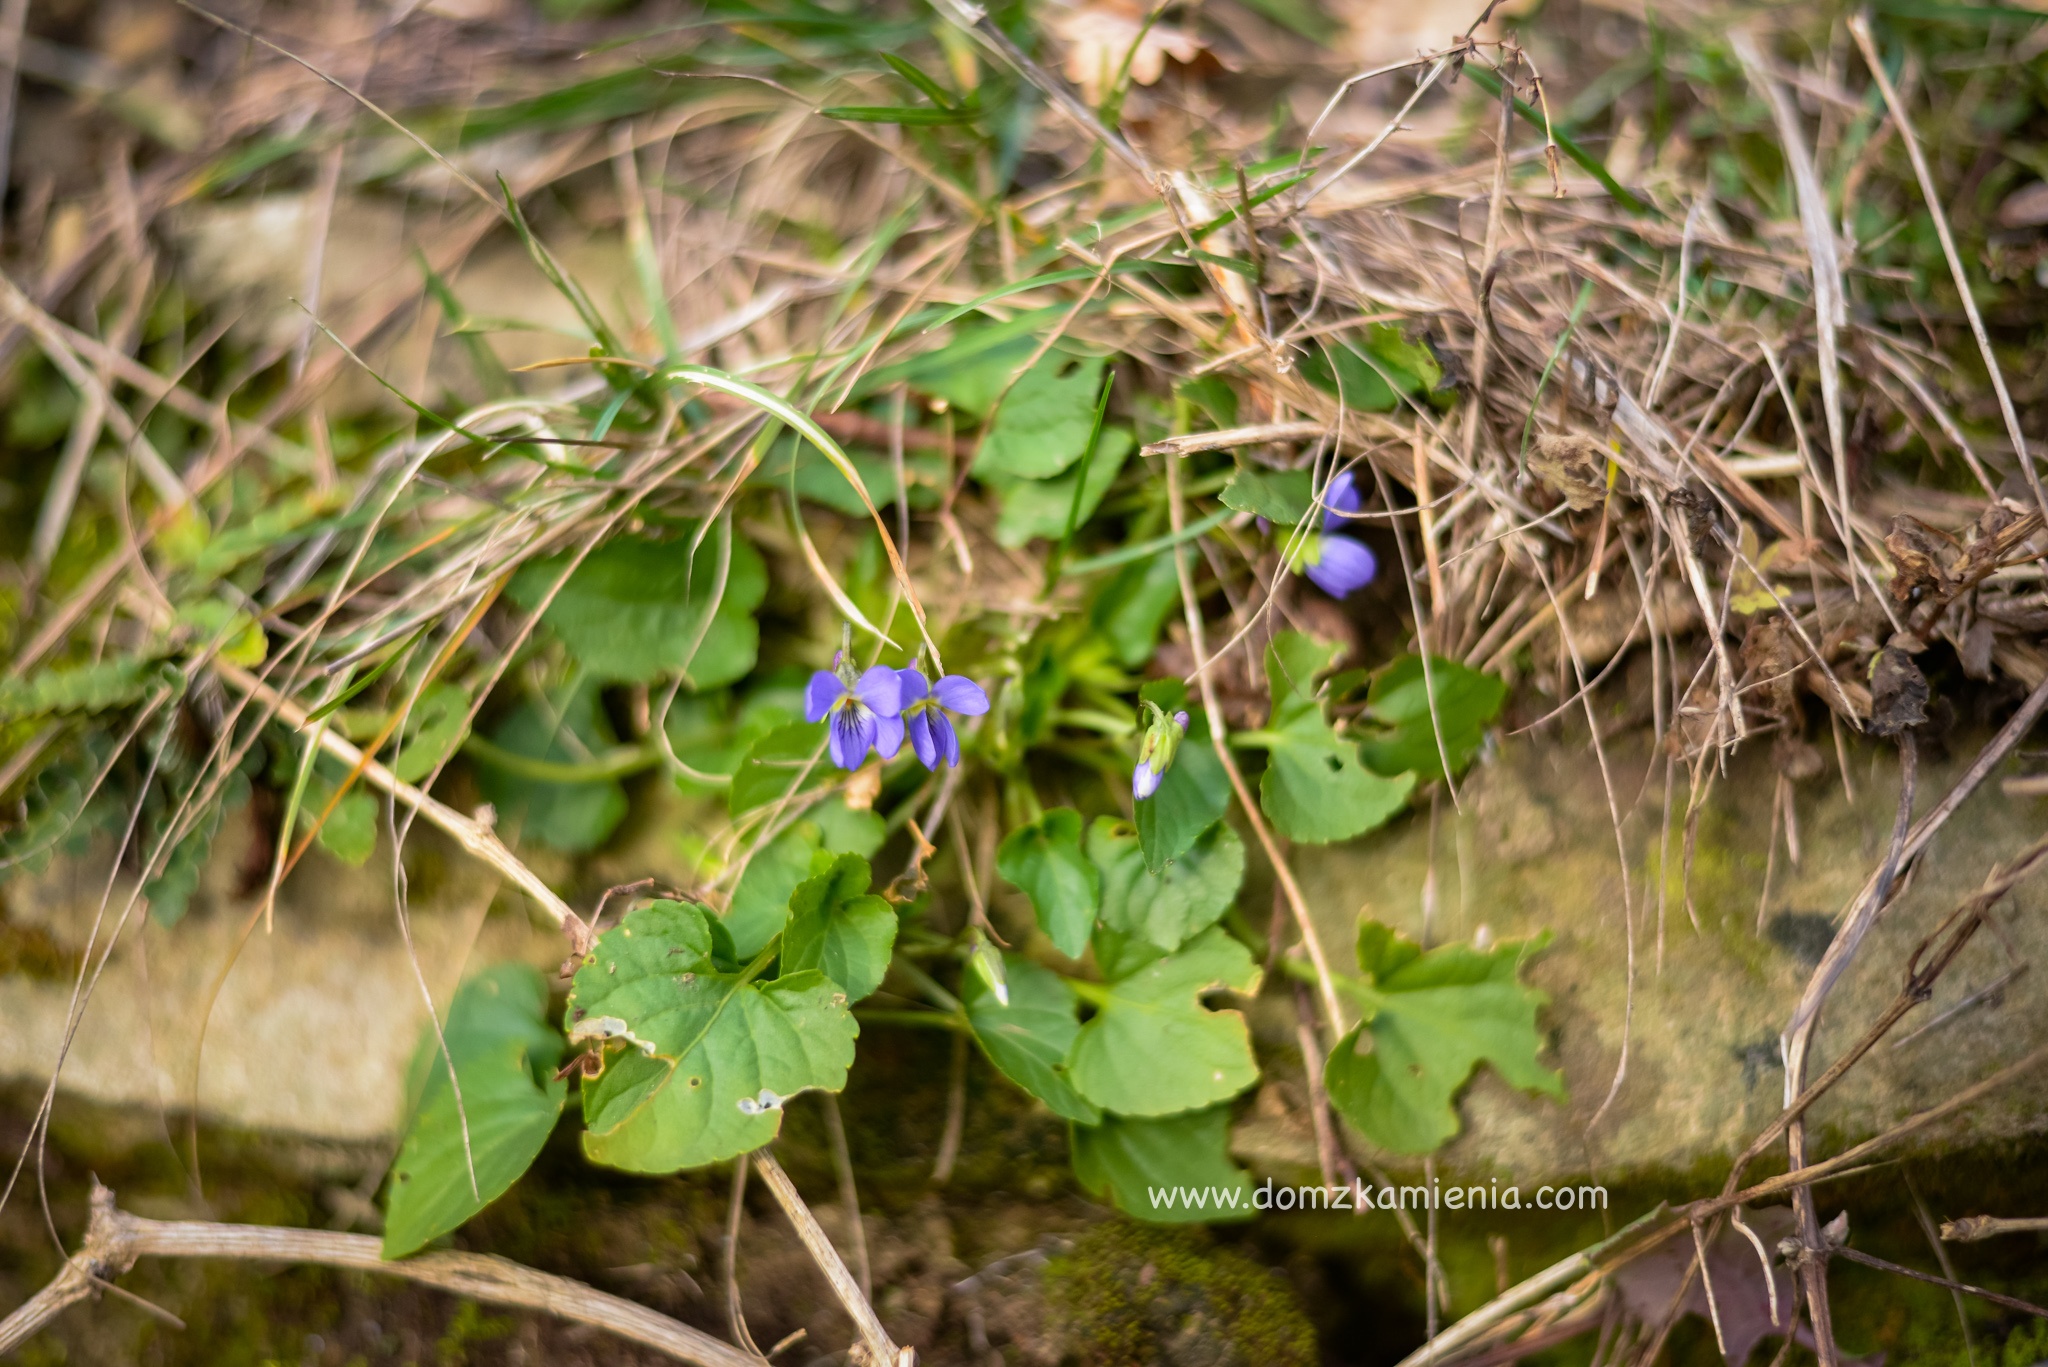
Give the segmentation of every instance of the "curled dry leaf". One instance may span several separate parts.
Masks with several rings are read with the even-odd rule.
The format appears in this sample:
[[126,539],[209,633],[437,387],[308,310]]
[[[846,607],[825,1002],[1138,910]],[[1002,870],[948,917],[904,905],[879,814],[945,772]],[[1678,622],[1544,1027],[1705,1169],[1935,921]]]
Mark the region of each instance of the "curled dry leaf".
[[1929,689],[1925,676],[1907,651],[1889,644],[1877,653],[1872,663],[1870,675],[1872,710],[1865,728],[1876,735],[1895,736],[1926,721]]
[[1958,549],[1953,538],[1909,515],[1902,514],[1895,517],[1885,539],[1885,545],[1894,562],[1895,572],[1889,588],[1893,598],[1902,603],[1914,602],[1931,592],[1937,596],[1947,595],[1954,581],[1951,571]]
[[1573,511],[1582,511],[1599,506],[1606,495],[1606,469],[1611,452],[1606,445],[1583,433],[1545,434],[1538,438],[1528,463],[1531,470],[1550,488],[1562,496]]
[[1151,7],[1142,0],[1084,0],[1051,9],[1043,23],[1064,49],[1062,72],[1079,88],[1089,105],[1099,105],[1129,58],[1129,79],[1137,85],[1153,85],[1163,76],[1167,57],[1182,63],[1193,62],[1206,48],[1196,34],[1164,21],[1145,28]]
[[1747,675],[1747,686],[1770,714],[1779,717],[1789,717],[1794,713],[1797,674],[1808,654],[1790,626],[1782,617],[1774,615],[1753,622],[1742,643],[1741,656]]

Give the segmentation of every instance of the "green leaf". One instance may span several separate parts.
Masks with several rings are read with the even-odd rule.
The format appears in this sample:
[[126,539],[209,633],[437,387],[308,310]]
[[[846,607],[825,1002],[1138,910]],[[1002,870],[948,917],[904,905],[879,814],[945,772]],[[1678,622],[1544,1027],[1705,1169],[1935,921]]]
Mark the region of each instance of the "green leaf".
[[1169,552],[1127,564],[1105,583],[1090,608],[1090,624],[1110,643],[1119,664],[1127,669],[1138,669],[1152,657],[1164,620],[1180,602],[1179,582],[1173,556]]
[[174,925],[183,918],[210,857],[226,811],[246,803],[251,789],[247,777],[237,771],[231,775],[226,792],[218,802],[199,814],[194,825],[172,849],[159,872],[142,888],[152,919],[162,926]]
[[1237,426],[1239,409],[1238,397],[1235,391],[1221,376],[1211,373],[1186,380],[1175,386],[1176,395],[1186,400],[1206,413],[1220,430]]
[[749,959],[785,928],[796,889],[814,875],[820,852],[833,855],[850,854],[869,859],[880,846],[885,835],[884,823],[873,812],[851,812],[837,796],[813,806],[753,856],[737,885],[729,907],[722,920],[738,958]]
[[1431,1153],[1460,1129],[1453,1098],[1480,1062],[1491,1063],[1510,1085],[1562,1099],[1562,1076],[1536,1061],[1543,1042],[1535,1015],[1548,998],[1517,980],[1519,966],[1545,942],[1503,942],[1486,951],[1460,943],[1426,951],[1386,926],[1368,921],[1361,926],[1358,949],[1361,966],[1372,981],[1377,1008],[1365,1022],[1339,1041],[1326,1064],[1325,1081],[1333,1104],[1375,1145],[1395,1153]]
[[[498,811],[500,829],[516,832],[520,839],[570,853],[582,853],[599,847],[625,817],[629,803],[622,785],[611,779],[577,783],[554,783],[522,777],[477,755],[478,785]],[[552,701],[528,699],[490,737],[501,749],[529,758],[577,764],[610,749],[617,739],[602,709],[596,686],[585,680]]]
[[736,816],[831,783],[835,772],[825,753],[825,725],[797,722],[775,728],[752,743],[734,774],[728,797],[730,814]]
[[175,625],[186,630],[189,645],[196,650],[217,647],[218,658],[232,664],[251,667],[261,663],[267,656],[267,637],[260,623],[248,612],[215,598],[186,604],[176,614]]
[[1262,809],[1284,835],[1298,842],[1321,843],[1352,838],[1382,824],[1404,806],[1416,780],[1411,772],[1393,779],[1374,772],[1361,762],[1356,745],[1334,734],[1314,693],[1313,676],[1327,666],[1336,649],[1296,632],[1277,633],[1267,651],[1267,674],[1274,707],[1267,728],[1257,735],[1268,748],[1268,762],[1260,784]]
[[810,875],[813,857],[819,848],[816,829],[800,822],[785,830],[753,854],[741,876],[723,920],[738,958],[749,959],[785,929],[791,898]]
[[[546,1023],[548,991],[539,971],[522,964],[499,964],[463,984],[443,1021],[447,1057],[430,1027],[423,1032],[409,1071],[407,1128],[387,1189],[383,1258],[402,1258],[461,1225],[514,1184],[543,1148],[565,1104],[568,1085],[552,1076],[564,1050],[561,1036]],[[447,1068],[451,1057],[462,1095],[460,1113]],[[472,1193],[469,1166],[473,1158],[476,1187]],[[467,1118],[468,1154],[463,1139],[463,1118]]]
[[[1442,764],[1421,657],[1411,654],[1400,657],[1374,676],[1368,691],[1368,716],[1380,729],[1369,733],[1358,748],[1365,763],[1378,773],[1389,776],[1412,770],[1422,781],[1442,776]],[[1498,714],[1507,693],[1506,684],[1498,678],[1439,657],[1431,657],[1428,670],[1433,679],[1437,722],[1442,726],[1443,746],[1453,767],[1462,770],[1483,743],[1485,731]]]
[[608,1057],[602,1074],[584,1080],[585,1154],[596,1162],[638,1172],[670,1172],[715,1162],[761,1146],[777,1135],[783,1100],[808,1089],[841,1090],[858,1032],[842,989],[815,969],[784,974],[768,984],[755,981],[762,955],[741,972],[721,972],[711,958],[712,929],[709,914],[693,904],[663,901],[629,915],[601,938],[574,978],[570,1000],[570,1038],[600,1039]]
[[868,893],[872,876],[868,861],[857,854],[841,854],[827,870],[800,883],[788,900],[789,917],[781,948],[783,973],[815,968],[841,987],[849,1001],[861,1001],[879,987],[886,973],[898,927],[897,915],[885,899]]
[[1100,902],[1100,875],[1081,850],[1082,818],[1073,808],[1056,808],[1045,813],[1038,821],[1011,831],[997,851],[998,873],[1029,895],[1040,925],[1063,954],[1075,959],[1085,951]]
[[818,109],[822,117],[843,121],[877,123],[891,123],[906,126],[927,126],[954,125],[971,122],[978,111],[967,109],[939,109],[922,106],[832,106]]
[[1297,524],[1314,504],[1312,472],[1264,470],[1241,465],[1221,493],[1221,502],[1234,510],[1253,513],[1276,524],[1290,526]]
[[[1125,1214],[1153,1223],[1190,1223],[1251,1218],[1253,1212],[1250,1177],[1229,1158],[1229,1106],[1219,1105],[1195,1112],[1161,1119],[1132,1119],[1107,1115],[1099,1126],[1076,1125],[1072,1132],[1072,1162],[1077,1179],[1091,1193],[1108,1196]],[[1201,1193],[1199,1206],[1163,1195],[1174,1188]]]
[[1398,328],[1386,323],[1369,326],[1363,345],[1346,341],[1327,341],[1303,358],[1299,369],[1306,379],[1328,392],[1341,395],[1346,407],[1358,411],[1387,412],[1400,406],[1400,396],[1432,392],[1441,380],[1441,370],[1426,345],[1408,341]]
[[1101,874],[1101,921],[1118,934],[1139,937],[1169,953],[1220,919],[1234,900],[1242,880],[1245,862],[1243,843],[1228,825],[1219,821],[1158,875],[1148,870],[1134,826],[1115,818],[1101,817],[1092,824],[1087,837],[1086,852]]
[[138,702],[160,689],[181,687],[182,679],[176,668],[145,659],[115,658],[95,664],[69,668],[39,670],[30,676],[0,679],[0,723],[15,722],[50,713],[95,713]]
[[1213,1011],[1201,1004],[1204,993],[1221,988],[1248,994],[1256,989],[1261,972],[1244,945],[1212,926],[1171,956],[1158,959],[1098,990],[1097,1013],[1082,1026],[1070,1056],[1071,1079],[1082,1096],[1105,1109],[1124,1115],[1157,1116],[1193,1109],[1235,1096],[1259,1077],[1243,1015],[1233,1010]]
[[[711,531],[693,556],[690,549],[696,528],[687,524],[675,540],[658,542],[636,537],[619,537],[597,548],[578,566],[547,608],[543,618],[589,675],[604,681],[648,682],[680,672],[699,691],[733,683],[753,669],[760,635],[752,614],[766,593],[766,570],[760,555],[744,537]],[[523,565],[506,590],[514,602],[530,611],[538,607],[570,559],[559,555]],[[731,560],[721,576],[721,560],[729,543]]]
[[974,418],[984,418],[1017,371],[1030,359],[1038,344],[1032,333],[1065,308],[1057,306],[1035,312],[1046,317],[1025,314],[1001,324],[960,327],[950,343],[894,366],[871,372],[855,393],[875,393],[900,380]]
[[[850,518],[865,518],[867,505],[840,469],[808,441],[786,438],[775,443],[771,451],[747,482],[749,487],[786,490],[793,481],[800,498],[832,509]],[[910,507],[920,510],[936,506],[949,473],[948,461],[937,453],[913,451],[905,454],[904,480]],[[846,454],[873,503],[883,509],[897,501],[896,471],[889,458],[854,449]]]
[[1054,350],[1049,352],[1019,378],[1003,398],[976,457],[972,472],[978,477],[1002,475],[1026,479],[1046,479],[1064,472],[1081,457],[1091,434],[1104,363],[1100,357],[1076,357]]
[[[1213,748],[1204,711],[1190,707],[1191,721],[1174,761],[1153,797],[1134,802],[1134,819],[1148,868],[1158,874],[1185,851],[1228,810],[1231,794],[1230,782]],[[1159,680],[1142,687],[1140,697],[1170,713],[1184,706],[1187,692],[1178,680]]]
[[[1059,538],[1065,533],[1070,513],[1074,512],[1074,494],[1083,474],[1075,468],[1056,478],[1011,480],[996,475],[988,480],[1002,498],[995,536],[999,544],[1013,548],[1021,547],[1034,537]],[[1122,470],[1136,443],[1128,429],[1112,427],[1103,429],[1088,467],[1075,526],[1085,525]]]
[[195,585],[210,585],[250,558],[275,553],[305,524],[335,506],[336,498],[329,493],[291,495],[262,505],[206,543],[193,560],[189,571]]
[[426,688],[411,709],[407,722],[407,735],[391,768],[397,777],[406,782],[418,782],[429,774],[451,754],[467,732],[467,717],[470,701],[467,692],[458,686],[444,681],[436,681]]
[[963,989],[965,1010],[977,1041],[998,1070],[1063,1118],[1091,1125],[1101,1121],[1103,1112],[1076,1092],[1067,1076],[1066,1060],[1080,1027],[1077,1018],[1078,998],[1060,975],[1016,955],[1005,955],[1003,961],[1009,1004],[1005,1007],[979,973],[965,975]]
[[[364,865],[375,850],[379,809],[376,799],[358,786],[345,794],[320,829],[316,840],[324,849],[345,863],[355,867]],[[324,797],[312,811],[304,813],[308,822],[317,817],[318,810],[326,806]]]

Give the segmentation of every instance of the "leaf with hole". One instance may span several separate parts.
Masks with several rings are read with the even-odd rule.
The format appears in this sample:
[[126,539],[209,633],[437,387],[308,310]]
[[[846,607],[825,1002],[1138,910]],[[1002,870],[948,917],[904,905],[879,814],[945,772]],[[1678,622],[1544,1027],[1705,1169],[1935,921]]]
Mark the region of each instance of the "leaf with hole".
[[[430,1026],[422,1032],[408,1078],[408,1120],[387,1191],[383,1257],[400,1258],[455,1229],[511,1187],[536,1158],[554,1128],[566,1100],[567,1084],[552,1076],[564,1050],[561,1036],[545,1022],[549,995],[539,972],[526,964],[501,964],[477,975],[461,986],[443,1021],[446,1055]],[[451,1057],[460,1092],[460,1108],[448,1074]]]
[[574,977],[570,999],[570,1034],[588,1018],[619,1022],[623,1032],[601,1046],[607,1053],[603,1072],[584,1079],[585,1155],[607,1165],[640,1172],[669,1172],[702,1166],[760,1147],[776,1136],[783,1101],[805,1090],[841,1090],[858,1032],[843,989],[816,969],[784,973],[772,981],[760,982],[766,952],[737,972],[721,971],[713,960],[711,917],[695,904],[663,901],[633,913],[601,937]]
[[1257,1080],[1258,1072],[1243,1014],[1233,1010],[1211,1010],[1202,1003],[1206,994],[1221,989],[1244,993],[1255,992],[1261,973],[1244,945],[1212,926],[1171,955],[1153,960],[1126,976],[1083,990],[1097,1011],[1080,1029],[1070,1059],[1071,1080],[1082,1096],[1103,1109],[1126,1115],[1157,1116],[1193,1109],[1232,1097]]

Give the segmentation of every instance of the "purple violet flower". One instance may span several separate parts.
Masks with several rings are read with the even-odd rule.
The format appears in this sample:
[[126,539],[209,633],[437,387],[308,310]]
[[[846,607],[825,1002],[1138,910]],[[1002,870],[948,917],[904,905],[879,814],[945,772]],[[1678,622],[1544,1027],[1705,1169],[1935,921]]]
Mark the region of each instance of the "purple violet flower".
[[897,671],[901,684],[901,714],[911,746],[918,759],[930,770],[936,771],[942,761],[957,768],[962,753],[957,733],[947,711],[966,716],[979,716],[989,711],[989,699],[980,685],[962,675],[946,675],[930,685],[920,670],[911,666]]
[[871,747],[885,760],[893,757],[901,746],[905,730],[901,714],[903,695],[902,682],[896,670],[877,664],[856,677],[842,652],[833,669],[814,672],[806,689],[805,716],[809,722],[829,721],[829,748],[835,765],[849,771],[859,768]]
[[1372,582],[1377,572],[1377,558],[1363,542],[1337,531],[1348,515],[1358,512],[1362,503],[1352,473],[1347,470],[1334,477],[1325,492],[1322,531],[1304,536],[1295,557],[1294,567],[1332,597],[1341,599]]
[[1141,801],[1152,797],[1159,789],[1190,723],[1190,716],[1184,709],[1169,715],[1155,704],[1146,701],[1142,706],[1151,718],[1141,742],[1140,754],[1134,770],[1132,787],[1135,800]]

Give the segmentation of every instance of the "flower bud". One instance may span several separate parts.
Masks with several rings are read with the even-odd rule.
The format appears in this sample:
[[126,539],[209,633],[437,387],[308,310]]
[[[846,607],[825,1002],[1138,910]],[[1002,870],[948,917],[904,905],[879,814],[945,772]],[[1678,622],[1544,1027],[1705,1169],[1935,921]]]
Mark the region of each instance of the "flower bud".
[[1139,800],[1149,798],[1157,791],[1176,755],[1189,723],[1189,714],[1184,710],[1169,714],[1155,704],[1148,701],[1141,704],[1150,718],[1144,734],[1133,779],[1134,797]]

